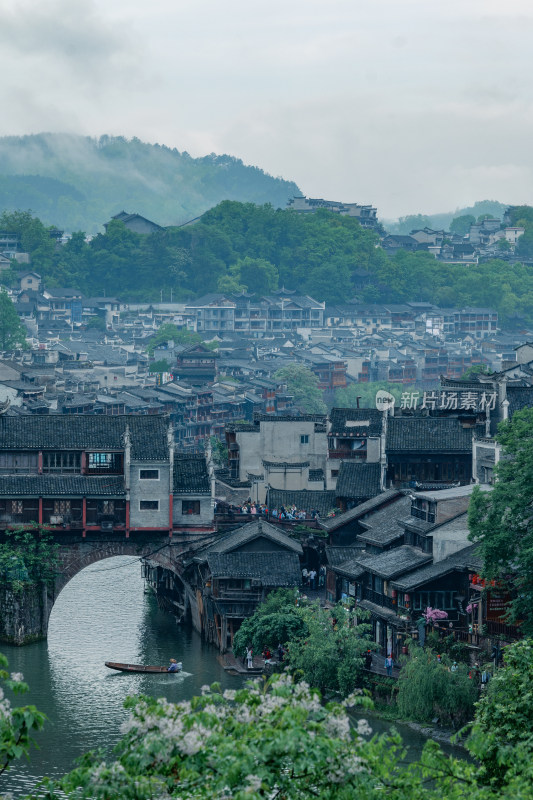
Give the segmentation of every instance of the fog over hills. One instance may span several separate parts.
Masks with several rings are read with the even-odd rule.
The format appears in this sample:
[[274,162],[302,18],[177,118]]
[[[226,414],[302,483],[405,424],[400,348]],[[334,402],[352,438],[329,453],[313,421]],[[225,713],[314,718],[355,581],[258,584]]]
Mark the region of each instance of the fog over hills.
[[232,156],[211,154],[200,158],[193,158],[186,153],[157,144],[147,144],[135,138],[131,140],[120,137],[102,136],[98,139],[63,133],[43,133],[35,135],[0,137],[0,210],[30,209],[47,224],[54,224],[68,231],[81,230],[94,234],[114,214],[124,209],[137,212],[163,225],[178,225],[201,214],[225,199],[261,204],[270,203],[276,208],[285,208],[288,198],[301,192],[295,183],[270,176],[258,167],[244,165],[242,161]]

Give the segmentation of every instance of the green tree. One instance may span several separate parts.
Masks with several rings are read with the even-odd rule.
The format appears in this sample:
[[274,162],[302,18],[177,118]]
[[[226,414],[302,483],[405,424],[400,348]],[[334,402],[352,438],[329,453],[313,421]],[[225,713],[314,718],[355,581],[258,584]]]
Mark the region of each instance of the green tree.
[[332,609],[322,609],[317,603],[304,605],[300,612],[307,628],[307,633],[289,642],[288,653],[289,669],[302,674],[304,679],[311,685],[327,693],[340,692],[344,697],[356,688],[361,688],[364,684],[364,657],[369,647],[374,647],[369,637],[371,626],[366,624],[367,613],[360,609],[354,610],[350,606],[339,603]]
[[469,233],[471,225],[475,224],[476,218],[471,214],[466,214],[457,217],[453,219],[449,226],[449,229],[451,233],[461,236],[465,236]]
[[106,323],[104,318],[99,316],[92,316],[88,321],[86,325],[87,329],[91,330],[106,331]]
[[4,289],[0,289],[0,350],[7,350],[19,347],[26,347],[26,338],[27,332],[19,318],[14,305],[7,293]]
[[15,592],[21,592],[27,587],[39,585],[53,586],[58,570],[58,562],[59,546],[45,529],[33,523],[6,532],[4,540],[0,544],[0,586],[7,587]]
[[289,394],[293,396],[295,405],[310,414],[322,414],[326,413],[327,409],[322,397],[322,393],[319,387],[319,379],[310,369],[302,365],[292,364],[278,370],[273,376],[276,381],[281,384],[286,384]]
[[359,396],[359,404],[361,408],[376,408],[375,402],[376,394],[379,390],[384,390],[394,395],[397,406],[400,402],[402,392],[407,391],[411,391],[412,387],[400,386],[397,384],[391,384],[385,381],[351,384],[347,387],[343,389],[338,389],[335,394],[335,406],[341,408],[357,408],[357,399]]
[[285,645],[289,642],[307,634],[308,627],[300,608],[296,606],[296,598],[294,589],[279,589],[269,594],[264,602],[260,604],[252,616],[244,620],[234,638],[233,650],[236,655],[241,656],[245,654],[247,648],[251,643],[256,653],[261,652],[266,645],[273,651],[280,644]]
[[149,372],[154,373],[161,373],[170,372],[171,368],[169,362],[165,359],[161,359],[151,363],[149,367]]
[[501,423],[496,438],[502,446],[503,454],[495,470],[497,479],[491,492],[484,491],[479,487],[474,487],[468,513],[471,540],[479,543],[479,551],[483,561],[483,576],[490,580],[498,580],[503,588],[508,590],[512,597],[509,610],[512,621],[523,620],[523,630],[529,633],[533,632],[533,585],[531,578],[533,571],[533,518],[531,512],[531,498],[533,494],[533,408],[524,408],[513,415],[512,419]]
[[228,449],[224,442],[217,437],[213,435],[210,438],[211,449],[214,462],[219,466],[227,466],[228,456]]
[[471,365],[463,374],[459,380],[467,381],[474,378],[478,375],[486,375],[490,374],[490,370],[486,364]]
[[5,696],[4,688],[18,695],[28,691],[28,686],[23,681],[23,676],[18,673],[9,674],[7,670],[8,662],[4,655],[0,653],[0,778],[13,761],[29,755],[30,749],[34,742],[32,735],[43,727],[45,716],[32,705],[13,707],[9,699]]
[[451,673],[448,660],[444,658],[442,662],[438,661],[434,652],[430,649],[411,648],[409,659],[403,665],[399,676],[397,701],[399,710],[403,717],[425,722],[429,721],[436,716],[440,718],[446,723],[458,727],[472,719],[478,692],[475,682],[468,677],[468,667],[461,663],[456,671]]
[[152,355],[155,348],[159,345],[164,344],[170,340],[177,344],[186,345],[184,346],[195,344],[202,341],[201,336],[194,332],[189,331],[186,329],[180,329],[172,323],[163,323],[160,327],[156,334],[151,339],[147,348],[147,352]]
[[525,639],[505,648],[505,663],[503,668],[498,670],[489,683],[477,706],[475,720],[468,745],[470,750],[482,763],[482,779],[495,780],[499,785],[503,782],[508,771],[515,769],[520,760],[531,762],[533,755],[533,694],[531,690],[533,683],[533,640]]
[[258,295],[265,295],[270,293],[278,287],[278,270],[274,265],[264,258],[253,258],[248,256],[237,261],[229,270],[229,275],[222,276],[218,282],[219,291],[230,291],[239,292],[245,290]]

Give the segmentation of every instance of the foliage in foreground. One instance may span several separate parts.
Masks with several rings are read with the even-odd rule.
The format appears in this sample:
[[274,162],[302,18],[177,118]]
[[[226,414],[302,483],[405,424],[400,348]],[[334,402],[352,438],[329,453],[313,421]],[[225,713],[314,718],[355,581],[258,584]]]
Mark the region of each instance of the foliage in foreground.
[[29,687],[23,681],[23,676],[18,673],[9,674],[6,668],[8,664],[6,659],[0,652],[0,777],[9,767],[12,761],[28,755],[33,742],[32,733],[41,729],[46,716],[30,705],[14,707],[5,695],[3,690],[6,688],[17,694],[27,691]]
[[533,408],[524,408],[513,415],[512,420],[500,423],[497,439],[503,447],[503,455],[496,468],[497,480],[491,492],[482,491],[479,486],[474,488],[469,506],[468,519],[471,540],[480,544],[479,550],[484,564],[483,574],[487,579],[499,581],[501,589],[511,593],[510,616],[513,621],[523,620],[522,629],[529,635],[533,633],[533,583],[531,579],[533,572],[533,519],[530,500],[533,496]]
[[485,779],[501,783],[508,772],[513,770],[525,759],[530,761],[533,754],[533,640],[525,639],[505,649],[504,667],[496,672],[478,704],[471,738],[470,749],[480,759],[482,766],[482,774]]
[[363,694],[352,696],[343,704],[321,702],[320,694],[305,683],[295,683],[289,675],[277,675],[264,683],[254,682],[241,689],[221,691],[219,686],[203,687],[202,696],[175,704],[147,697],[133,698],[126,702],[133,715],[123,726],[124,737],[109,760],[101,753],[88,753],[74,770],[59,782],[47,781],[45,798],[57,800],[66,796],[75,800],[172,800],[307,800],[314,797],[323,800],[416,800],[522,800],[531,797],[529,781],[533,776],[529,762],[507,775],[507,781],[496,789],[481,783],[476,765],[447,757],[434,742],[428,742],[419,761],[407,767],[400,737],[394,734],[370,737],[368,722],[348,715],[347,705],[371,706],[369,699]]

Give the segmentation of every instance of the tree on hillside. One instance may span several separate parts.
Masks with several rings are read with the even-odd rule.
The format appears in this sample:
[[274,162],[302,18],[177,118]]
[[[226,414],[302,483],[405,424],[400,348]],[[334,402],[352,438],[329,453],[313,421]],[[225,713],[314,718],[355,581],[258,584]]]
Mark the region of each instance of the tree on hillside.
[[522,629],[530,634],[533,630],[533,527],[533,517],[531,504],[533,495],[533,408],[525,408],[514,414],[511,420],[501,423],[496,437],[503,449],[503,456],[496,467],[496,482],[491,492],[482,491],[480,487],[474,487],[468,514],[470,538],[480,544],[480,552],[484,563],[483,574],[487,579],[496,580],[512,594],[510,613],[514,621],[523,620]]
[[295,406],[303,409],[306,413],[313,414],[325,414],[327,410],[319,385],[319,379],[311,370],[303,365],[296,364],[292,364],[278,370],[273,377],[278,383],[286,384],[288,393],[293,396]]
[[234,276],[235,280],[243,285],[250,293],[254,293],[261,296],[269,294],[274,290],[278,288],[278,270],[274,265],[264,258],[257,258],[245,257],[230,268],[230,273]]
[[451,233],[461,236],[466,236],[470,230],[470,226],[476,222],[476,218],[471,214],[467,214],[454,218],[450,224],[449,229]]
[[26,346],[26,340],[27,332],[20,320],[13,303],[5,290],[1,288],[0,293],[0,350],[7,350]]

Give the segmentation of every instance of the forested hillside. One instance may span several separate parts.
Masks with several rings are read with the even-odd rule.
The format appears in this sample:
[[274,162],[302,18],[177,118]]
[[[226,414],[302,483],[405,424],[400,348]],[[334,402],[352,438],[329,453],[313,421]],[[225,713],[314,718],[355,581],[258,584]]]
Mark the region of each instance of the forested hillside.
[[48,225],[55,225],[68,231],[81,230],[95,234],[110,217],[124,209],[141,214],[164,226],[180,224],[198,216],[225,199],[271,204],[284,209],[288,199],[300,191],[294,183],[270,176],[257,167],[247,166],[240,160],[227,155],[211,155],[194,159],[186,153],[163,146],[144,143],[137,139],[103,136],[98,139],[73,135],[47,133],[29,136],[0,138],[0,211],[31,210]]
[[[263,293],[279,287],[294,288],[328,304],[347,302],[355,297],[366,303],[381,302],[430,301],[441,306],[483,306],[497,309],[504,323],[517,316],[531,324],[533,320],[533,265],[494,260],[476,265],[449,264],[438,261],[428,252],[401,252],[390,259],[380,247],[377,234],[360,227],[356,220],[323,211],[309,215],[252,204],[225,201],[209,211],[197,223],[181,228],[170,228],[146,237],[133,233],[116,221],[109,225],[107,234],[99,234],[88,244],[83,233],[75,233],[65,246],[57,248],[44,225],[26,212],[0,216],[0,228],[21,232],[23,248],[31,253],[33,266],[45,279],[48,285],[78,287],[88,295],[118,295],[125,300],[158,300],[162,289],[164,297],[184,300],[209,292],[247,289],[251,292]],[[513,221],[525,225],[526,232],[520,241],[518,252],[526,258],[533,258],[533,207],[515,208]],[[357,290],[356,271],[362,268],[371,273],[373,280],[361,291]]]
[[384,226],[389,233],[409,235],[412,230],[427,227],[438,230],[450,230],[450,225],[455,218],[469,215],[476,219],[485,215],[501,219],[509,204],[491,200],[476,201],[472,206],[457,209],[453,211],[434,214],[417,214],[401,217],[396,221],[384,221]]

